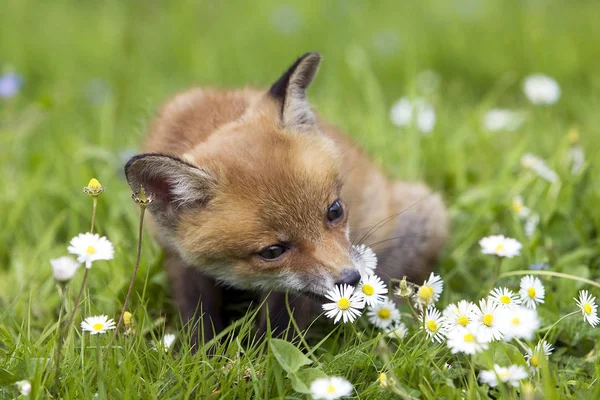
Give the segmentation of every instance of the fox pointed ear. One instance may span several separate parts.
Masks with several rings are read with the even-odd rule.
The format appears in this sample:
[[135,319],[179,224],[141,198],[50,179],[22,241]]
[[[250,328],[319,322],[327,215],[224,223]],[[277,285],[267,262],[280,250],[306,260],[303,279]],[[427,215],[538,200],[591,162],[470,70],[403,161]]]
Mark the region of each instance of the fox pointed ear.
[[141,186],[153,199],[149,206],[149,210],[156,216],[170,219],[179,208],[196,204],[203,204],[210,200],[216,186],[216,178],[207,170],[191,165],[176,157],[159,154],[140,154],[129,160],[125,167],[125,172],[128,183],[134,193],[138,193]]
[[316,123],[316,118],[306,97],[306,90],[316,75],[321,61],[321,55],[316,52],[310,52],[300,57],[271,87],[268,94],[280,104],[280,116],[283,126],[295,130],[304,131],[312,129]]

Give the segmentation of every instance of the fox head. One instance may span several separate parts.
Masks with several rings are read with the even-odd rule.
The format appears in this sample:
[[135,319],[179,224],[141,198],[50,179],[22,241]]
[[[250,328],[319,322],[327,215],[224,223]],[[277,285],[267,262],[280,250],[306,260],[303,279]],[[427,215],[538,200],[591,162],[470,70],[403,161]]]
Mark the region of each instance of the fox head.
[[248,106],[241,118],[223,125],[180,157],[166,154],[144,154],[133,157],[125,167],[128,183],[135,193],[142,187],[155,198],[148,208],[159,231],[163,244],[180,255],[185,263],[226,284],[243,289],[289,290],[324,296],[337,283],[357,284],[360,278],[358,254],[350,245],[348,223],[349,212],[341,195],[343,181],[338,168],[339,151],[333,141],[321,132],[306,97],[306,90],[316,74],[321,60],[319,53],[308,53],[301,57],[261,96]]

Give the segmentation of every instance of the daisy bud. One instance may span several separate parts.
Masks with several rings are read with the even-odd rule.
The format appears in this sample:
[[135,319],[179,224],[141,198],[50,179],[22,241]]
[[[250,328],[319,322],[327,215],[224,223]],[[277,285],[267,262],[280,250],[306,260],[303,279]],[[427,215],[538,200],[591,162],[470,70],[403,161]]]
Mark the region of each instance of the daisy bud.
[[74,276],[80,264],[72,258],[67,256],[64,256],[59,258],[50,260],[53,272],[54,277],[56,281],[63,284],[71,280]]
[[30,393],[32,388],[31,383],[27,380],[23,380],[15,383],[18,389],[22,396],[29,396]]
[[97,197],[98,196],[104,192],[104,189],[100,183],[96,178],[92,178],[89,182],[87,186],[82,189],[84,193],[93,197]]
[[125,327],[129,328],[132,326],[133,322],[132,314],[131,313],[126,311],[123,315],[123,322],[125,326]]
[[401,281],[395,293],[397,295],[396,296],[405,298],[410,297],[412,296],[415,290],[415,284],[407,281],[407,277],[405,276],[404,276]]
[[153,202],[153,198],[152,194],[147,195],[145,190],[141,185],[138,194],[134,193],[132,194],[132,198],[135,202],[137,204],[141,207],[146,207]]
[[379,378],[378,377],[380,387],[385,388],[388,386],[388,380],[387,375],[385,372],[381,372],[383,373],[380,373]]

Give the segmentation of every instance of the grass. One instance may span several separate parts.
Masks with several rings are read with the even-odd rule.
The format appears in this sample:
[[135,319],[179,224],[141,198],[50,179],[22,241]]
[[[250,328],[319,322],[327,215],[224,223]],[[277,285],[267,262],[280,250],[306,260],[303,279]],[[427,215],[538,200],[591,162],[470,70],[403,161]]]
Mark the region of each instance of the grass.
[[[520,257],[504,262],[499,284],[515,288],[520,277],[510,272],[528,270],[531,263],[547,262],[552,272],[599,281],[600,178],[596,162],[600,155],[600,73],[599,5],[589,1],[495,1],[409,2],[309,1],[281,5],[274,2],[140,1],[89,2],[10,0],[3,3],[0,15],[0,68],[12,68],[24,76],[24,87],[17,97],[0,104],[0,398],[16,397],[15,381],[28,378],[33,384],[32,398],[57,397],[51,361],[56,340],[60,301],[48,260],[65,254],[69,238],[88,229],[92,203],[80,190],[94,176],[108,189],[100,198],[96,227],[115,244],[115,260],[93,266],[80,315],[106,314],[117,319],[135,262],[138,214],[122,175],[123,162],[136,148],[156,107],[170,94],[193,84],[232,87],[243,85],[267,86],[300,53],[316,49],[324,55],[323,67],[309,95],[319,112],[348,131],[392,177],[424,180],[445,196],[452,220],[452,234],[438,268],[446,284],[439,307],[464,298],[477,301],[493,275],[494,261],[480,254],[477,243],[482,236],[498,233],[518,238],[525,246]],[[297,368],[278,361],[277,351],[287,352],[254,337],[250,314],[216,341],[215,355],[191,354],[182,333],[173,354],[152,351],[152,339],[160,338],[165,330],[177,333],[177,322],[161,263],[161,251],[148,235],[131,303],[136,334],[120,338],[99,370],[96,357],[96,339],[73,330],[66,346],[58,397],[68,398],[167,398],[304,398],[291,386],[321,372],[344,376],[354,384],[356,398],[394,398],[399,392],[421,398],[462,398],[464,389],[470,399],[516,395],[504,388],[499,393],[477,383],[474,372],[494,361],[524,363],[516,348],[496,344],[484,358],[472,359],[451,355],[445,347],[425,342],[419,333],[398,344],[385,344],[364,320],[354,327],[337,325],[324,340],[296,346],[311,355],[312,366]],[[547,333],[556,350],[540,378],[530,380],[538,396],[545,398],[599,398],[600,330],[583,323],[580,315],[566,319]],[[441,87],[428,97],[436,107],[438,122],[430,136],[392,126],[388,109],[399,96],[418,94],[416,76],[427,68],[441,76]],[[543,277],[547,302],[538,309],[544,329],[575,308],[573,299],[581,288],[600,296],[600,290],[590,284],[556,275]],[[529,105],[520,88],[522,77],[533,72],[545,72],[561,83],[562,97],[556,105],[545,107]],[[526,123],[516,132],[487,133],[479,123],[486,110],[495,107],[517,108],[526,114]],[[542,217],[539,229],[532,238],[525,237],[522,226],[510,210],[511,197],[518,194]],[[525,151],[541,155],[560,176],[560,182],[551,185],[519,167],[519,159]],[[576,127],[588,162],[577,176],[569,172],[567,131]],[[396,392],[378,387],[377,378],[383,370],[396,379]],[[81,281],[81,273],[68,287],[71,304]],[[109,336],[99,338],[105,346]]]

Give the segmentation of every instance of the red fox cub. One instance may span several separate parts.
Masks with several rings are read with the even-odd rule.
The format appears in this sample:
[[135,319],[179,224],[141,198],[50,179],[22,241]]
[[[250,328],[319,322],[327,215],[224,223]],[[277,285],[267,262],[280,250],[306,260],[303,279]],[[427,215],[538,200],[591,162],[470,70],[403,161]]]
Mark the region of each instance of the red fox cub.
[[271,328],[281,331],[287,327],[289,318],[284,299],[286,291],[292,292],[290,304],[299,323],[307,321],[311,300],[304,296],[321,298],[338,283],[355,285],[359,282],[358,255],[352,245],[363,240],[372,245],[380,261],[376,273],[385,280],[405,276],[419,280],[429,271],[447,236],[447,217],[442,199],[420,183],[390,182],[343,133],[319,117],[311,108],[305,92],[317,73],[322,56],[315,52],[302,55],[267,91],[246,88],[238,90],[195,89],[176,95],[162,107],[152,125],[144,146],[145,153],[133,157],[125,167],[128,183],[135,193],[142,187],[155,197],[149,208],[153,233],[166,251],[166,266],[176,300],[185,322],[200,322],[200,339],[207,341],[225,327],[225,304],[236,300],[228,288],[268,294],[267,305]]

